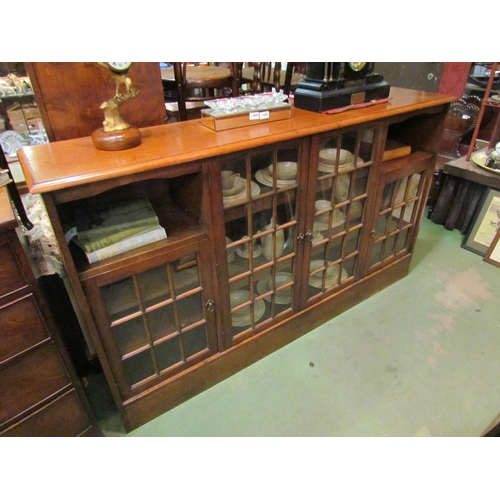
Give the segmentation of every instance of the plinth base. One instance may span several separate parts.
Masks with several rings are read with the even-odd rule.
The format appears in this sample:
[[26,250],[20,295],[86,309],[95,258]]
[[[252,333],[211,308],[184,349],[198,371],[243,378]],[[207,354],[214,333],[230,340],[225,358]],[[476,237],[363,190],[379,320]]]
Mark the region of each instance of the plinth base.
[[94,145],[97,149],[104,150],[113,151],[129,149],[140,145],[142,140],[140,132],[137,128],[131,127],[127,129],[119,131],[106,132],[103,128],[98,129],[92,133],[92,138]]

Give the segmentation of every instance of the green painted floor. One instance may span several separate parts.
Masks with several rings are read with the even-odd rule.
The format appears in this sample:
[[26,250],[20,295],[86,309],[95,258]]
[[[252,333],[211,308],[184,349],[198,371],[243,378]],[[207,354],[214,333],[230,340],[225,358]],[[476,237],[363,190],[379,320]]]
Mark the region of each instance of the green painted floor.
[[495,422],[500,412],[500,313],[498,308],[500,292],[500,269],[483,261],[482,257],[460,247],[462,237],[458,231],[449,231],[423,218],[409,276],[401,281],[228,379],[128,434],[123,431],[116,413],[103,414],[100,423],[106,436],[348,436],[480,436]]

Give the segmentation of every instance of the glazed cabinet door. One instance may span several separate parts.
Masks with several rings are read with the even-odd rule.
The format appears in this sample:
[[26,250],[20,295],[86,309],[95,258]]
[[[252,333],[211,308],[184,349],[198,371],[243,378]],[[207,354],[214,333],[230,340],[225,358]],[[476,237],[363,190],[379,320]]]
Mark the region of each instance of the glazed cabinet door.
[[301,235],[305,248],[305,260],[302,293],[302,305],[305,306],[345,287],[361,277],[360,255],[363,238],[366,231],[366,214],[374,166],[377,157],[380,132],[380,126],[373,125],[353,130],[342,130],[335,133],[316,138],[312,142],[310,162],[310,185],[307,203],[308,209],[305,232]]
[[370,237],[368,246],[367,273],[371,273],[375,271],[412,251],[417,232],[420,219],[425,206],[432,176],[433,156],[423,152],[418,152],[407,157],[383,163],[376,201],[376,208],[370,229]]
[[220,201],[214,208],[217,239],[225,244],[218,246],[218,271],[221,296],[221,325],[225,346],[229,347],[252,335],[262,327],[266,327],[288,316],[298,306],[297,279],[301,257],[298,236],[302,230],[300,223],[306,193],[308,140],[280,143],[272,147],[251,150],[242,154],[225,156],[213,165],[212,174],[214,188]]
[[216,353],[218,349],[215,321],[214,302],[210,273],[209,240],[203,239],[199,241],[144,261],[135,266],[131,265],[84,281],[83,285],[91,303],[92,313],[98,327],[100,338],[122,398],[127,399],[159,383]]

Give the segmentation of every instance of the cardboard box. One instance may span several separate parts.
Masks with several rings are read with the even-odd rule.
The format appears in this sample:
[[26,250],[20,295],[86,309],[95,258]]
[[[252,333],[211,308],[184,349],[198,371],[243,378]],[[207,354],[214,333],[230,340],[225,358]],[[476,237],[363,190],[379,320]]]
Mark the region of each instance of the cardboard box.
[[26,118],[26,119],[39,118],[41,117],[40,111],[38,107],[36,106],[30,106],[24,107],[23,105],[23,111]]
[[13,130],[21,134],[26,134],[28,131],[28,125],[25,120],[12,120],[11,119],[10,124]]

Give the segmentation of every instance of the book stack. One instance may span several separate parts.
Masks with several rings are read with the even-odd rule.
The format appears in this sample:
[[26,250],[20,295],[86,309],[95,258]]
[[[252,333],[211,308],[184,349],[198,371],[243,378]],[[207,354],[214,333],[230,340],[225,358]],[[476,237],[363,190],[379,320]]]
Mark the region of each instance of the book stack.
[[75,211],[76,235],[72,240],[80,248],[85,252],[89,263],[94,263],[109,257],[167,238],[166,230],[159,224],[158,217],[149,201],[145,198],[126,202],[115,203],[99,209],[80,209]]

